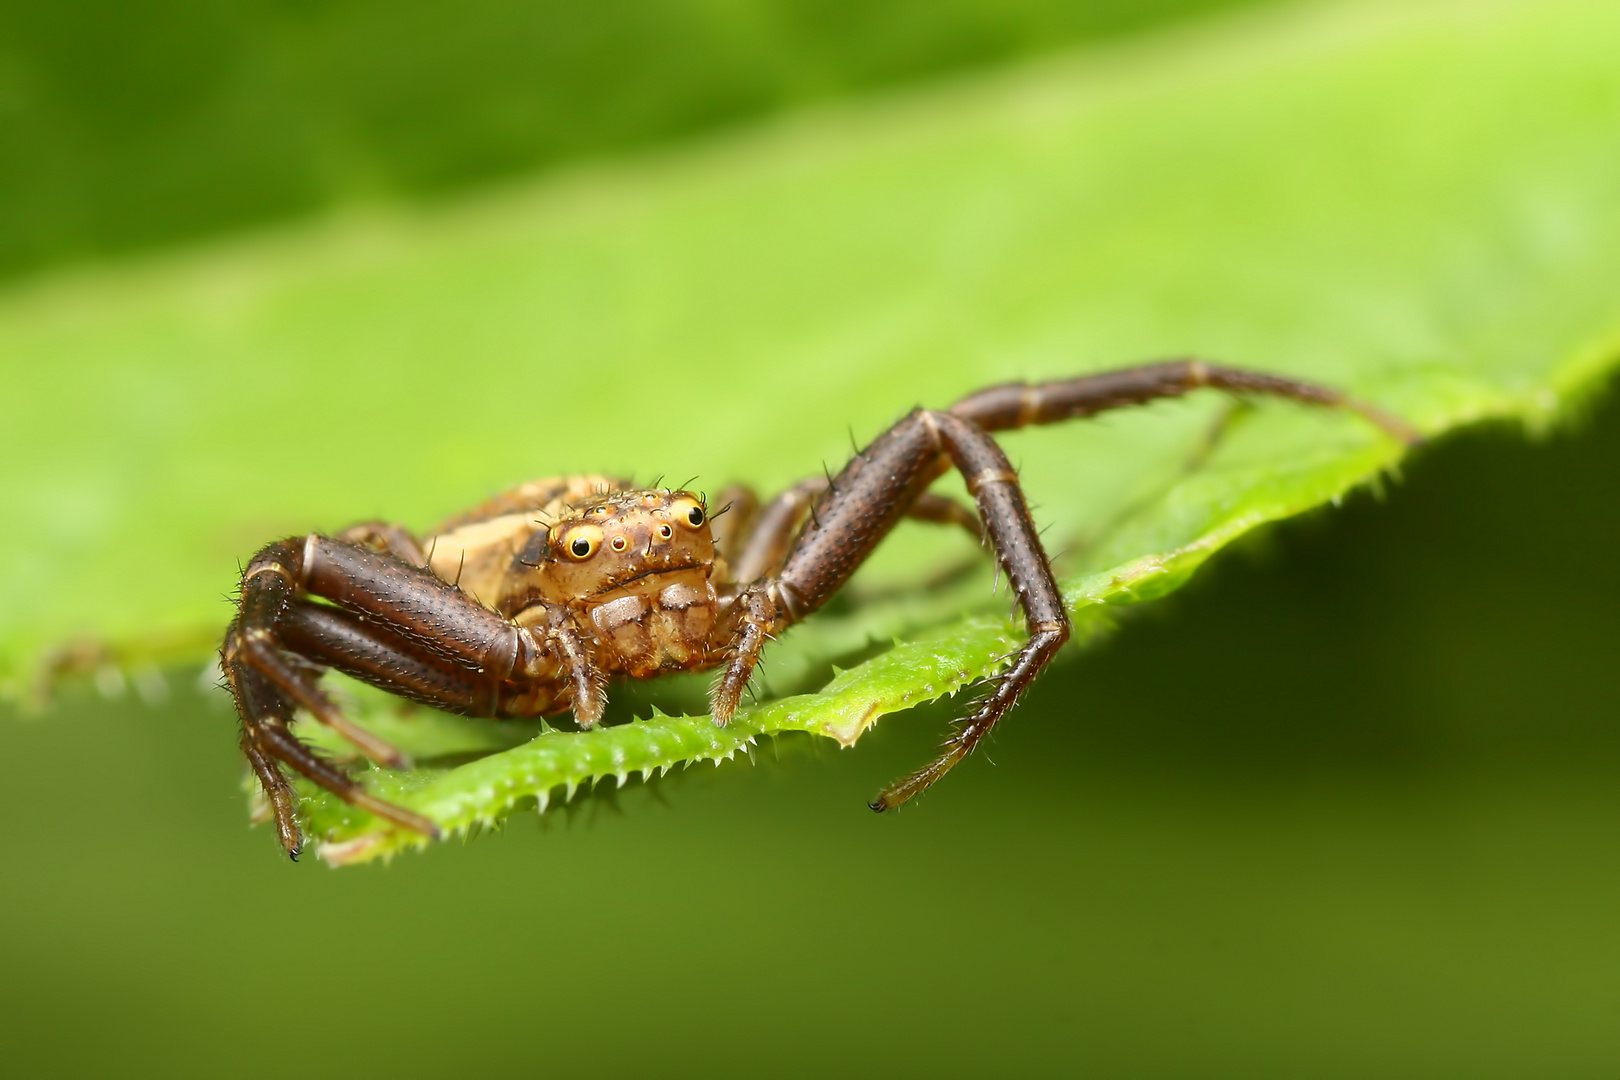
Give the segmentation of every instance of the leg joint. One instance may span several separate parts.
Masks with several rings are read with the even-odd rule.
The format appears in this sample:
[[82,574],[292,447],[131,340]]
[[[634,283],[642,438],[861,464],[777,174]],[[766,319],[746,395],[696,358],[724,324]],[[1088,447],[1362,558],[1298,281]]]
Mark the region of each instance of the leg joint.
[[998,484],[1017,485],[1017,474],[1011,470],[994,467],[986,467],[965,477],[967,489],[976,496],[981,488],[991,485]]

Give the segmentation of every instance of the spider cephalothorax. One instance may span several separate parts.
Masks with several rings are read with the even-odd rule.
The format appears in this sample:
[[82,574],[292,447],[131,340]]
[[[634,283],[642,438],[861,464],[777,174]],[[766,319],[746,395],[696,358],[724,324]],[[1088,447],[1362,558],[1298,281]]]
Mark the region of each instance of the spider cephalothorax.
[[[410,700],[472,716],[536,716],[572,710],[583,727],[600,721],[610,676],[645,678],[669,671],[723,668],[710,696],[715,723],[729,722],[768,639],[825,604],[903,516],[963,525],[986,538],[1024,611],[1028,638],[974,712],[959,724],[936,761],[885,790],[872,807],[886,810],[925,789],[970,752],[1070,635],[1068,616],[1013,469],[990,432],[1081,417],[1208,387],[1352,409],[1404,441],[1417,438],[1405,423],[1326,387],[1266,374],[1184,359],[1042,384],[1010,383],[981,390],[943,411],[915,409],[853,458],[835,478],[805,480],[762,506],[739,490],[723,537],[715,539],[703,498],[688,491],[636,487],[611,477],[581,476],[535,481],[506,492],[420,538],[398,525],[368,522],[332,536],[312,534],[271,543],[256,554],[243,573],[239,610],[221,646],[223,668],[242,720],[242,747],[269,800],[283,845],[295,858],[302,844],[286,765],[353,804],[410,829],[436,836],[434,822],[376,797],[290,733],[296,709],[303,708],[383,765],[406,765],[400,751],[349,721],[318,687],[319,674],[331,667]],[[951,466],[961,471],[978,513],[926,491]]]
[[[601,674],[646,678],[664,671],[687,670],[706,662],[706,644],[721,606],[714,584],[715,547],[703,498],[684,491],[630,488],[627,483],[604,477],[580,477],[529,485],[526,491],[538,495],[565,488],[542,505],[509,512],[498,502],[492,513],[468,515],[434,537],[427,567],[483,605],[511,619],[514,625],[557,634],[564,627],[582,642],[593,642],[592,663]],[[600,718],[601,702],[568,701],[565,694],[555,704],[572,704],[584,724]]]

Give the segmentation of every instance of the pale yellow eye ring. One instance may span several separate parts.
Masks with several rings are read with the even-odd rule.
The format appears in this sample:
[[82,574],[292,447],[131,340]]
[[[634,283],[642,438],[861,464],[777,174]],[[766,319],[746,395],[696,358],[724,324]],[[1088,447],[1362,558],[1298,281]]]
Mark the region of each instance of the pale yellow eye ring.
[[622,552],[628,548],[628,539],[622,535],[617,535],[612,538],[609,545],[614,552]]
[[659,536],[664,539],[670,539],[673,535],[673,529],[667,524],[661,524],[658,529]]
[[585,525],[571,529],[559,539],[558,548],[570,558],[576,560],[588,559],[596,552],[603,538],[603,532],[595,526]]
[[706,517],[703,507],[695,500],[688,498],[677,501],[672,507],[670,512],[685,524],[692,528],[699,528],[705,523]]

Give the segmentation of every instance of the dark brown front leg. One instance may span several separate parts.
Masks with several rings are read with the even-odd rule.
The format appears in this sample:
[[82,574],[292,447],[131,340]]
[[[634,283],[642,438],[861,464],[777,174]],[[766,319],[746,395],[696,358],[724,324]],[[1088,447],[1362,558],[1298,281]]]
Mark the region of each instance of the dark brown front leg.
[[[290,733],[294,707],[302,707],[350,741],[373,760],[398,768],[408,765],[403,753],[348,720],[316,684],[323,667],[335,667],[390,692],[455,712],[488,715],[500,708],[504,683],[549,674],[555,662],[532,634],[480,605],[429,572],[371,546],[313,535],[272,543],[255,556],[244,573],[239,615],[228,630],[222,648],[222,664],[242,721],[244,748],[275,812],[280,840],[293,857],[301,848],[290,788],[278,765],[286,765],[349,802],[414,831],[437,837],[438,829],[430,820],[377,798]],[[336,608],[310,603],[305,593],[328,599]]]
[[1070,636],[1070,625],[1062,597],[1011,464],[991,436],[972,423],[946,413],[924,413],[936,427],[953,464],[962,473],[980,511],[989,540],[1024,611],[1028,638],[1015,656],[1012,665],[997,678],[990,693],[971,716],[960,722],[943,746],[940,758],[886,789],[869,805],[878,812],[895,807],[924,791],[967,755],[1006,713]]
[[731,660],[715,690],[714,707],[717,722],[728,721],[765,642],[781,629],[818,608],[832,596],[902,516],[907,514],[947,460],[961,471],[974,498],[990,542],[1023,607],[1029,637],[982,705],[950,736],[938,760],[885,791],[873,805],[876,810],[894,806],[927,788],[970,751],[1008,710],[1069,635],[1069,624],[1059,591],[1010,463],[991,437],[972,423],[951,414],[918,410],[862,451],[831,484],[831,491],[789,555],[780,575],[744,591],[734,611],[737,622]]
[[300,563],[298,540],[269,545],[254,558],[244,576],[239,616],[228,629],[221,650],[222,670],[234,697],[242,725],[242,746],[274,813],[279,841],[295,861],[303,846],[297,823],[294,794],[280,767],[283,763],[320,784],[347,801],[411,829],[437,836],[437,826],[423,817],[377,799],[291,734],[290,727],[296,705],[304,705],[318,718],[346,735],[355,732],[361,737],[353,741],[376,760],[399,762],[404,758],[396,749],[349,723],[314,684],[321,670],[282,652],[275,630],[284,614],[297,603],[295,584]]
[[[730,660],[713,693],[714,716],[719,724],[728,721],[765,644],[776,632],[824,604],[903,515],[932,516],[934,509],[922,510],[926,487],[952,463],[962,472],[975,499],[988,538],[1024,609],[1029,638],[973,715],[961,722],[934,763],[885,790],[872,805],[877,811],[896,806],[928,787],[973,749],[1041,670],[1070,633],[1060,594],[1011,466],[988,432],[1059,422],[1211,388],[1239,396],[1262,395],[1355,412],[1408,445],[1420,441],[1420,433],[1400,419],[1334,389],[1290,378],[1186,358],[1046,383],[1009,383],[987,388],[961,399],[947,412],[914,411],[855,457],[814,503],[813,518],[792,546],[779,574],[743,590],[725,622]],[[788,504],[821,489],[812,479],[782,497]],[[779,531],[758,542],[762,554],[781,538]]]
[[[899,422],[846,464],[793,546],[779,576],[758,581],[745,589],[715,629],[715,638],[728,651],[728,663],[711,694],[711,709],[718,725],[729,722],[767,641],[780,630],[820,607],[841,586],[937,474],[941,448],[931,428],[921,423],[919,410]],[[790,506],[808,481],[782,495],[774,505]]]

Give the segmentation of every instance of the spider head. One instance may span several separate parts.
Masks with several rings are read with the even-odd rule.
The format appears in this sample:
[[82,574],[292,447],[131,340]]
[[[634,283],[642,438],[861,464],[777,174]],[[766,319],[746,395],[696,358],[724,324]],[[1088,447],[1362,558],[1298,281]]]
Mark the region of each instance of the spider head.
[[714,562],[714,543],[703,499],[689,492],[649,489],[612,492],[557,522],[549,531],[550,554],[547,577],[554,601],[585,602],[646,583],[640,591],[657,590],[668,575],[694,576],[706,581]]
[[690,492],[655,489],[614,492],[561,519],[549,531],[543,586],[552,605],[565,605],[574,611],[597,645],[597,661],[604,670],[643,678],[667,670],[683,670],[701,664],[718,608],[713,582],[714,544],[703,501]]

